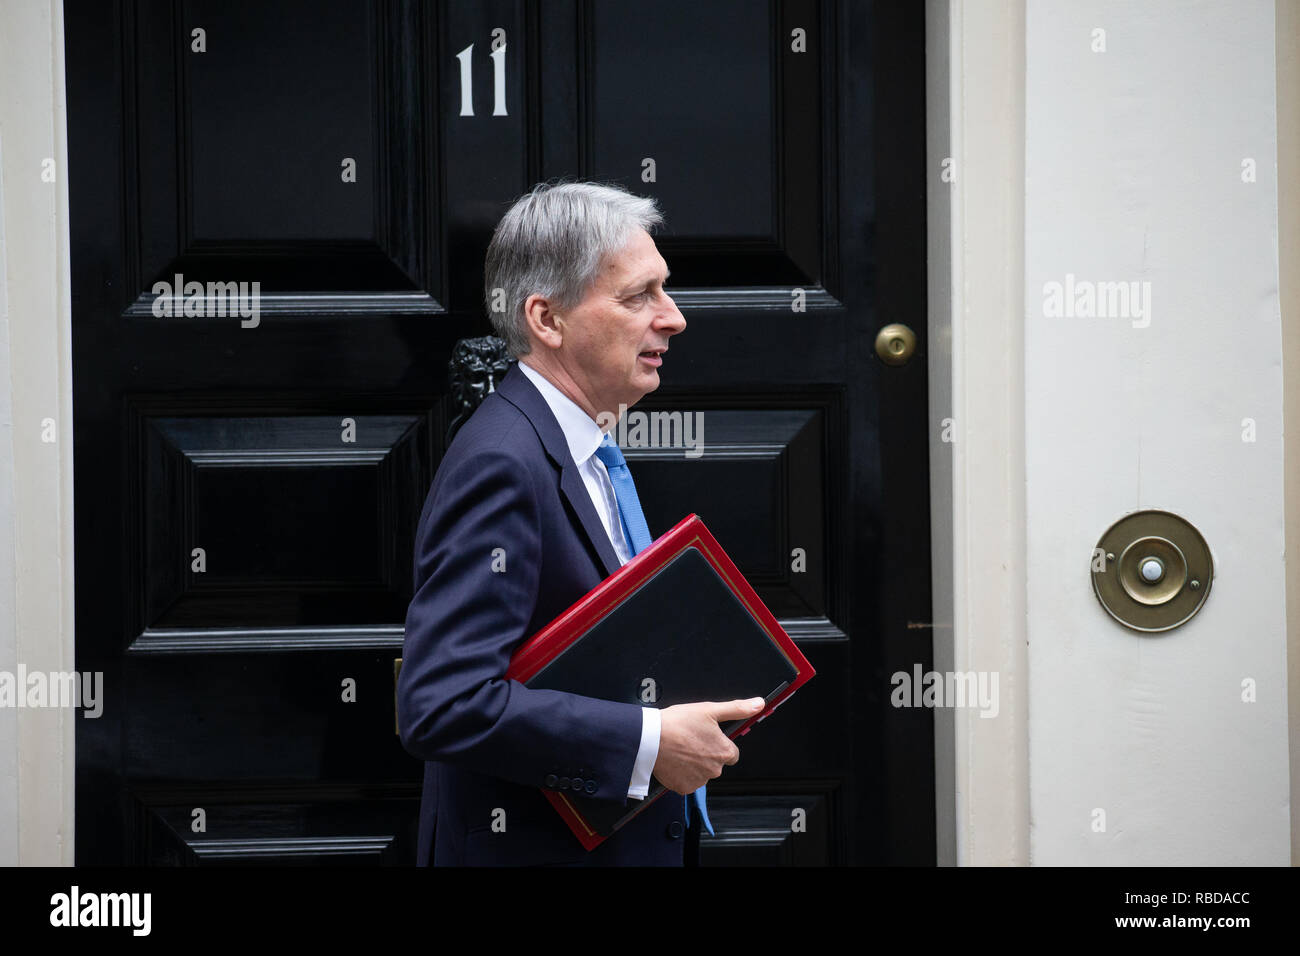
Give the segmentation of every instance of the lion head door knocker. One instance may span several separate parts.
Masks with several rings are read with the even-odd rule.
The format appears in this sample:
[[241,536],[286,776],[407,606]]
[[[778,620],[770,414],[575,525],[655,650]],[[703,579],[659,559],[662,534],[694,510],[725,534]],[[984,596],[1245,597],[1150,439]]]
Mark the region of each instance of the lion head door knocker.
[[505,341],[490,335],[458,340],[449,363],[449,379],[451,396],[458,413],[449,426],[446,440],[449,445],[457,431],[486,397],[496,388],[512,362]]

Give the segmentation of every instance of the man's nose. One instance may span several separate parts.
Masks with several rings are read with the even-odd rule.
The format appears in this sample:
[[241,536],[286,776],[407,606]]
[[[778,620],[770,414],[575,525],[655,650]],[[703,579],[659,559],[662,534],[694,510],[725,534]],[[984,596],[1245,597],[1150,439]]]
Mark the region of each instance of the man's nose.
[[661,323],[661,327],[670,334],[676,334],[684,330],[687,324],[684,316],[677,307],[672,297],[665,294],[669,307]]

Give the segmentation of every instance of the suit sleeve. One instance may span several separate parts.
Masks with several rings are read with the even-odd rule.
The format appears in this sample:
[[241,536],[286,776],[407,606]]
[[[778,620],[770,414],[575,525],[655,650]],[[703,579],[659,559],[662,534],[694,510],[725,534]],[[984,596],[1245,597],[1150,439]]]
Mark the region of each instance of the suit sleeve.
[[539,495],[527,466],[501,449],[475,450],[437,476],[415,538],[416,591],[407,613],[402,667],[398,683],[398,720],[403,747],[421,759],[454,763],[520,784],[542,787],[548,774],[577,775],[580,768],[597,787],[592,797],[625,802],[642,735],[641,707],[548,690],[530,689],[504,676],[514,649],[526,638],[537,599],[543,555]]

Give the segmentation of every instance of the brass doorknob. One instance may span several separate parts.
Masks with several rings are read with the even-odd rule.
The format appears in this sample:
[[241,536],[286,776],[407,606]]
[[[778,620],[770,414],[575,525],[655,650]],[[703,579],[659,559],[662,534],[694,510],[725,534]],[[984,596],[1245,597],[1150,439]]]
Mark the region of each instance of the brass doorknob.
[[914,332],[903,323],[892,323],[880,329],[875,342],[875,350],[880,359],[886,364],[892,366],[901,366],[906,364],[914,354],[917,340]]

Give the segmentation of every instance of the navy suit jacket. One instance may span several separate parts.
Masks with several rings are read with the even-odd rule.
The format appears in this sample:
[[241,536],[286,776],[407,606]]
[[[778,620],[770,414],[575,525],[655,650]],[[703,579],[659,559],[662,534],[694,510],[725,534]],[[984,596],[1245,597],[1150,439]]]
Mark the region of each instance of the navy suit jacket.
[[503,678],[514,650],[620,566],[559,425],[540,393],[515,365],[456,434],[438,470],[420,517],[415,546],[415,593],[408,610],[397,703],[402,744],[425,763],[417,855],[418,865],[683,865],[684,801],[670,792],[591,852],[587,852],[540,791],[551,780],[595,798],[629,804],[627,792],[641,737],[641,706],[531,688]]

